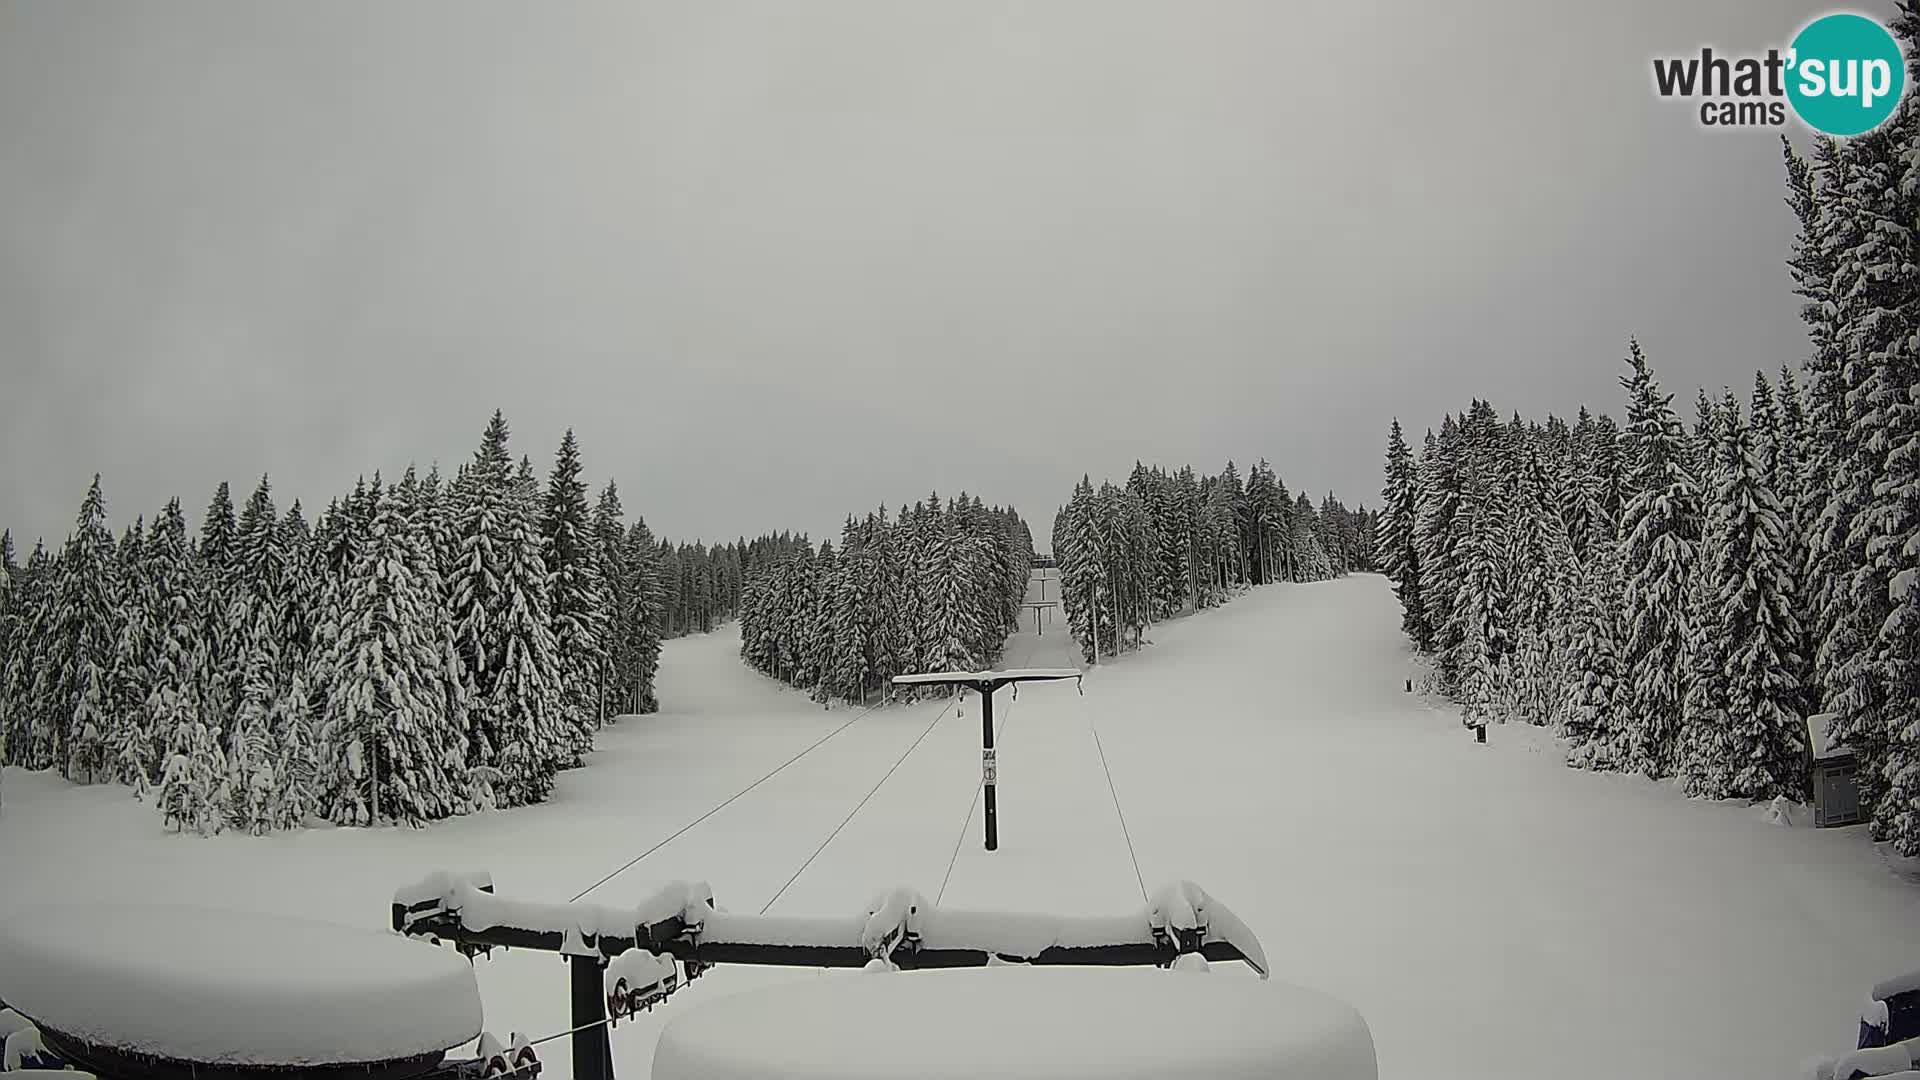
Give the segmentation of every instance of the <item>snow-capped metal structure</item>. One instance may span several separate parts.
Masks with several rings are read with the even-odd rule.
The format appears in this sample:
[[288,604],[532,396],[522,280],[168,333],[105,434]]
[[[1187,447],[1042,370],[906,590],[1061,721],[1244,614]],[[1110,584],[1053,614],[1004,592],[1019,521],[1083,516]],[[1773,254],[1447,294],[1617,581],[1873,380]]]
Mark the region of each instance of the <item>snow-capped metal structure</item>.
[[717,964],[908,971],[1014,965],[1174,967],[1187,957],[1213,962],[1242,961],[1265,979],[1269,965],[1257,939],[1237,916],[1190,881],[1162,888],[1142,911],[1126,916],[1085,917],[940,909],[906,887],[883,891],[864,910],[842,916],[808,917],[737,914],[718,910],[705,883],[673,883],[633,907],[515,901],[495,894],[490,875],[441,872],[394,893],[392,928],[411,937],[450,944],[469,957],[496,947],[541,949],[569,956],[573,1069],[576,1080],[611,1080],[612,1062],[607,1023],[657,1003]]
[[892,681],[896,685],[949,685],[974,690],[981,699],[983,734],[982,760],[985,849],[992,852],[998,848],[996,789],[997,785],[997,763],[994,742],[993,695],[999,688],[1024,682],[1074,679],[1077,687],[1084,674],[1073,667],[995,671],[923,673],[896,676]]
[[413,1080],[433,1075],[468,1080],[509,1073],[526,1080],[539,1072],[530,1046],[492,1047],[474,1059],[449,1063],[447,1052],[483,1036],[481,1000],[471,964],[381,930],[254,913],[157,904],[68,902],[13,911],[0,924],[0,1015],[7,1029],[7,1066],[70,1064],[109,1080],[247,1080],[270,1075],[295,1080]]

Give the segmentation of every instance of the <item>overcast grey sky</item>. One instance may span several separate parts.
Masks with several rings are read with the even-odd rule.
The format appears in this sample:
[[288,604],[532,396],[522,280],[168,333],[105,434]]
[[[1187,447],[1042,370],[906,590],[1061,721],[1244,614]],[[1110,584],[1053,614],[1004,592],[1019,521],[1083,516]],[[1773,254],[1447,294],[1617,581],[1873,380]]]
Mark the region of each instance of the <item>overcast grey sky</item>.
[[313,510],[363,472],[465,458],[496,406],[543,473],[564,427],[577,429],[595,486],[610,474],[659,535],[726,537],[788,527],[833,534],[846,511],[966,489],[1023,511],[1041,539],[1081,473],[1122,477],[1135,458],[1205,468],[1268,457],[1291,488],[1376,503],[1384,430],[1396,413],[1417,433],[1475,394],[1534,416],[1592,401],[1614,412],[1625,337],[1636,332],[1688,414],[1694,385],[1739,385],[1806,352],[1781,260],[1790,234],[1774,130],[1702,131],[1691,108],[1652,96],[1649,57],[1783,44],[1822,4],[1781,0],[1623,0],[1617,3],[1223,2],[1117,0],[605,3],[0,3],[0,521],[25,541],[64,536],[91,473],[102,472],[115,526],[179,493],[195,522],[219,479],[245,492],[263,471]]

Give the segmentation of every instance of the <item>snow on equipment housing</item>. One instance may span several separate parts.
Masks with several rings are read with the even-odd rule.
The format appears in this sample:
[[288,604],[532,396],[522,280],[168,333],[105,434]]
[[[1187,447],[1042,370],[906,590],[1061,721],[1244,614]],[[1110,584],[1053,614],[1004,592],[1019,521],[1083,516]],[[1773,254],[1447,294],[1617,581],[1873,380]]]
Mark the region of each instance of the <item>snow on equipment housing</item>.
[[[238,1080],[268,1076],[297,1080],[479,1080],[486,1076],[536,1077],[539,1063],[524,1039],[507,1048],[481,1032],[481,1001],[471,966],[447,954],[376,929],[264,915],[152,904],[64,903],[19,911],[0,924],[0,999],[6,1002],[8,1066],[76,1067],[110,1080]],[[446,1054],[478,1037],[482,1052],[471,1060],[448,1061]]]
[[525,902],[497,896],[490,875],[441,872],[395,892],[391,916],[394,930],[411,937],[450,944],[469,958],[502,946],[558,952],[570,959],[572,1068],[576,1080],[611,1080],[613,1073],[608,1023],[653,1006],[717,963],[901,971],[1016,965],[1097,967],[1128,966],[1176,967],[1184,959],[1244,962],[1264,980],[1269,966],[1258,941],[1242,921],[1198,886],[1184,881],[1161,889],[1145,909],[1131,916],[1083,917],[947,910],[934,907],[909,888],[880,893],[865,911],[833,918],[735,914],[717,910],[708,885],[674,882],[633,907]]
[[1920,970],[1878,983],[1861,1013],[1856,1049],[1847,1054],[1810,1061],[1804,1073],[1811,1080],[1863,1080],[1867,1078],[1910,1080],[1920,1076]]

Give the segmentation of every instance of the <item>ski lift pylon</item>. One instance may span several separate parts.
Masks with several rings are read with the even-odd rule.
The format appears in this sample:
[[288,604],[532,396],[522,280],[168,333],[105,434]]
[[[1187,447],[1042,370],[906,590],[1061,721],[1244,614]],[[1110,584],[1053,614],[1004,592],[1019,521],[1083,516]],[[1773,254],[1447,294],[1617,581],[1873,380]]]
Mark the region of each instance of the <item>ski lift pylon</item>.
[[896,676],[892,681],[896,685],[950,685],[974,690],[980,695],[982,715],[982,779],[984,795],[984,846],[987,851],[998,849],[997,806],[997,757],[994,743],[993,694],[1003,686],[1017,686],[1020,682],[1074,680],[1077,686],[1084,675],[1080,670],[1071,668],[1037,668],[996,671],[922,673]]

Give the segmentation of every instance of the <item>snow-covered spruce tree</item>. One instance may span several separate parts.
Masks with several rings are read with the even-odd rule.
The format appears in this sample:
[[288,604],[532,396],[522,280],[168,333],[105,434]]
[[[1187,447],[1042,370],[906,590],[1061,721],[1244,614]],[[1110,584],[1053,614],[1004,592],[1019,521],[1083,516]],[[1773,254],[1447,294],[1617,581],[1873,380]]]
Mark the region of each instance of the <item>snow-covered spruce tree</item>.
[[[1119,634],[1116,647],[1122,649],[1139,647],[1151,618],[1147,603],[1150,585],[1147,577],[1149,552],[1156,543],[1149,533],[1144,507],[1126,491],[1109,483],[1103,485],[1099,495],[1099,516],[1104,563],[1108,570]],[[1240,533],[1229,533],[1231,546],[1242,553],[1229,566],[1229,574],[1236,566],[1244,568],[1250,564]],[[1245,580],[1241,579],[1235,587],[1245,587]]]
[[468,766],[497,769],[502,781],[493,794],[505,806],[544,800],[568,743],[560,727],[555,649],[548,623],[548,589],[536,521],[537,506],[528,496],[526,477],[517,477],[507,451],[508,429],[502,414],[496,412],[456,491],[459,557],[451,587],[452,612],[463,663],[473,681],[474,711],[467,758]]
[[282,829],[302,828],[322,813],[322,780],[317,739],[312,706],[316,696],[309,691],[304,669],[294,669],[270,719],[270,728],[273,734],[273,781],[270,814],[271,827]]
[[1626,763],[1615,755],[1629,743],[1624,728],[1626,719],[1617,709],[1626,693],[1621,657],[1620,596],[1617,541],[1602,538],[1590,545],[1586,558],[1579,561],[1571,587],[1573,600],[1565,647],[1572,688],[1561,733],[1570,743],[1568,763],[1576,767],[1600,769],[1624,768]]
[[659,711],[656,678],[661,654],[664,583],[660,549],[642,516],[637,515],[627,532],[626,557],[632,584],[630,603],[623,617],[623,646],[631,661],[620,685],[624,699],[634,699],[637,713],[650,714]]
[[244,656],[244,643],[234,640],[228,621],[236,587],[238,526],[229,484],[220,482],[203,518],[197,549],[198,561],[203,580],[199,592],[202,607],[204,663],[202,675],[201,718],[217,740],[224,740],[237,707]]
[[279,786],[276,774],[278,754],[274,739],[273,713],[280,700],[280,649],[272,612],[263,608],[255,613],[254,627],[235,627],[248,641],[247,659],[243,668],[240,704],[226,745],[227,787],[229,794],[228,823],[232,828],[262,836],[274,826],[274,805]]
[[1600,523],[1591,516],[1600,503],[1596,495],[1601,483],[1596,475],[1598,434],[1596,421],[1587,407],[1582,406],[1569,434],[1567,452],[1559,460],[1557,502],[1574,556],[1584,559],[1594,538],[1601,530]]
[[[331,691],[345,661],[342,647],[347,623],[347,592],[352,566],[357,562],[364,539],[358,535],[350,514],[340,499],[331,500],[316,522],[311,550],[313,585],[309,641],[300,671],[306,690],[305,708],[315,743],[314,784],[303,802],[316,814],[325,812],[317,744],[318,732]],[[289,707],[297,707],[300,702],[288,701]]]
[[830,591],[832,630],[828,638],[831,651],[823,684],[831,695],[850,701],[864,701],[870,688],[870,640],[873,632],[871,584],[876,577],[873,548],[867,543],[860,526],[849,516],[844,524],[839,559]]
[[284,614],[288,629],[285,658],[290,679],[293,670],[302,667],[311,641],[311,624],[317,584],[315,571],[317,563],[312,530],[300,501],[295,498],[281,522],[281,541],[286,559]]
[[166,826],[176,831],[190,829],[205,836],[220,831],[227,822],[231,799],[227,784],[228,771],[220,740],[201,714],[207,662],[205,602],[200,595],[207,581],[189,542],[184,516],[176,498],[157,520],[150,543],[154,571],[153,592],[161,634],[153,649],[153,685],[147,701],[152,730],[160,745],[160,772],[157,802]]
[[770,620],[767,615],[770,607],[768,595],[771,572],[765,569],[757,568],[749,571],[742,597],[739,618],[741,660],[754,670],[770,674],[772,649],[768,628]]
[[382,490],[377,477],[373,488],[380,493],[370,535],[350,574],[339,673],[330,690],[320,738],[320,759],[333,821],[362,826],[390,820],[415,825],[450,815],[460,803],[464,778],[450,772],[447,748],[458,743],[459,733],[448,729],[439,650],[441,636],[433,588],[436,577],[427,543],[408,518],[399,488]]
[[805,645],[807,652],[803,664],[812,675],[811,697],[825,705],[831,700],[831,691],[829,685],[834,657],[832,636],[834,631],[832,615],[834,600],[832,591],[838,578],[840,556],[830,540],[823,540],[817,549],[813,562],[813,579],[816,591],[815,603],[810,614],[805,619],[807,634]]
[[113,540],[105,525],[105,505],[97,473],[82,504],[74,533],[69,537],[60,563],[59,600],[49,658],[57,671],[53,700],[62,715],[55,722],[54,754],[66,779],[87,784],[106,777],[106,744],[113,721],[111,672],[118,621],[113,598],[117,574]]
[[153,682],[152,646],[161,633],[153,590],[154,571],[142,518],[129,531],[121,544],[119,586],[116,601],[120,614],[110,673],[111,720],[108,726],[105,771],[110,778],[133,788],[136,798],[143,797],[157,778],[157,750],[147,705]]
[[219,638],[238,651],[238,694],[223,748],[229,769],[228,786],[232,798],[230,826],[261,835],[271,827],[271,809],[275,788],[275,752],[271,718],[284,690],[287,668],[284,652],[293,629],[288,618],[286,594],[290,560],[281,521],[271,499],[270,481],[264,475],[240,515],[231,549],[232,576],[226,598],[228,610]]
[[1874,698],[1854,676],[1862,665],[1847,663],[1867,646],[1859,628],[1842,619],[1854,569],[1864,561],[1864,549],[1851,548],[1848,538],[1863,497],[1849,466],[1857,433],[1851,419],[1846,341],[1849,331],[1834,293],[1837,261],[1858,244],[1859,237],[1837,205],[1848,167],[1838,145],[1822,136],[1813,141],[1813,161],[1803,161],[1783,139],[1788,177],[1787,199],[1800,223],[1788,264],[1804,303],[1800,312],[1813,348],[1806,361],[1808,421],[1802,505],[1796,515],[1800,531],[1807,537],[1806,602],[1814,651],[1814,689],[1820,708],[1847,713],[1839,719],[1839,738],[1861,725]]
[[1297,496],[1292,516],[1294,526],[1296,550],[1304,553],[1300,556],[1300,581],[1323,581],[1336,577],[1336,570],[1325,540],[1321,537],[1320,518],[1308,496],[1303,491]]
[[[1920,281],[1913,224],[1920,211],[1920,166],[1913,151],[1920,142],[1920,109],[1910,97],[1901,101],[1889,122],[1873,134],[1886,136],[1898,165],[1898,189],[1875,208],[1891,212],[1877,222],[1875,242],[1859,250],[1875,301],[1855,342],[1876,349],[1871,358],[1879,373],[1880,398],[1873,411],[1883,423],[1879,435],[1885,446],[1884,471],[1873,489],[1874,500],[1862,523],[1870,532],[1866,547],[1873,573],[1864,585],[1886,580],[1889,612],[1877,630],[1874,663],[1885,690],[1886,706],[1880,738],[1885,746],[1875,785],[1881,795],[1872,806],[1871,833],[1905,857],[1920,856],[1920,404],[1913,399],[1912,387],[1920,382],[1920,359],[1914,336],[1920,332]],[[1905,48],[1911,80],[1920,70],[1920,5],[1901,3],[1892,27]]]
[[[775,666],[779,677],[791,685],[810,690],[819,676],[813,665],[817,655],[818,618],[822,589],[817,579],[816,553],[810,545],[794,547],[776,563],[776,587],[773,593],[774,613]],[[913,660],[918,663],[918,637],[913,640]]]
[[1705,445],[1692,455],[1702,491],[1701,530],[1694,569],[1687,586],[1688,617],[1686,654],[1688,662],[1674,769],[1690,795],[1721,799],[1733,783],[1725,742],[1730,719],[1727,643],[1720,634],[1719,567],[1726,553],[1723,527],[1728,520],[1718,499],[1730,489],[1727,483],[1736,467],[1729,457],[1736,433],[1745,430],[1730,392],[1720,409],[1712,411],[1696,433],[1695,440]]
[[878,674],[882,691],[891,693],[891,679],[896,675],[914,673],[911,651],[911,611],[913,599],[907,588],[907,571],[904,533],[897,523],[889,524],[886,506],[882,505],[876,509],[874,531],[869,542],[876,549],[877,575],[874,591],[874,610],[875,640],[873,644],[871,665]]
[[1821,209],[1833,223],[1822,238],[1834,255],[1834,279],[1830,294],[1843,358],[1841,373],[1845,389],[1843,423],[1818,539],[1838,576],[1825,598],[1826,635],[1815,658],[1825,711],[1833,713],[1832,735],[1858,754],[1861,804],[1877,817],[1887,762],[1889,673],[1882,667],[1875,643],[1893,609],[1888,596],[1894,564],[1889,551],[1902,543],[1899,500],[1885,482],[1895,409],[1914,380],[1910,341],[1916,326],[1912,288],[1911,213],[1897,194],[1901,153],[1892,131],[1886,127],[1845,142],[1838,152],[1832,199]]
[[1506,707],[1500,696],[1501,677],[1496,662],[1491,659],[1491,650],[1476,638],[1483,619],[1467,619],[1463,624],[1467,639],[1463,649],[1462,722],[1466,727],[1482,727],[1504,720]]
[[1420,465],[1419,499],[1415,539],[1422,574],[1420,594],[1426,609],[1425,622],[1432,630],[1431,646],[1435,659],[1433,690],[1446,694],[1457,686],[1460,673],[1457,666],[1463,644],[1463,622],[1455,618],[1454,609],[1462,588],[1462,575],[1455,553],[1456,536],[1455,519],[1461,516],[1464,493],[1458,425],[1451,415],[1444,419],[1438,436],[1429,431]]
[[8,657],[13,655],[18,630],[16,625],[19,609],[19,590],[17,584],[22,572],[16,562],[13,540],[10,530],[0,530],[0,767],[11,763],[7,747],[8,737],[12,729],[14,707],[7,695],[6,670]]
[[156,722],[169,724],[171,732],[166,749],[167,762],[163,772],[157,801],[166,827],[174,831],[192,830],[203,836],[218,834],[226,825],[231,798],[226,779],[228,772],[218,737],[213,733],[190,702],[176,701],[169,688],[158,692],[164,695],[156,714]]
[[631,693],[622,693],[621,672],[634,611],[635,584],[626,551],[624,513],[616,484],[610,480],[602,490],[596,503],[590,527],[597,572],[602,588],[602,634],[593,658],[596,682],[605,688],[609,720],[636,710]]
[[1629,373],[1620,379],[1629,396],[1626,441],[1634,494],[1623,512],[1621,561],[1625,585],[1625,663],[1629,708],[1622,731],[1627,745],[1614,757],[1656,779],[1671,775],[1682,721],[1682,708],[1691,662],[1686,649],[1692,637],[1687,592],[1700,532],[1700,503],[1696,481],[1688,470],[1685,434],[1636,341],[1630,341]]
[[1217,488],[1222,510],[1222,524],[1221,535],[1223,559],[1222,573],[1224,587],[1234,589],[1246,584],[1248,580],[1248,554],[1245,541],[1249,534],[1246,492],[1235,463],[1229,460],[1217,478]]
[[[1165,471],[1157,466],[1149,468],[1137,463],[1127,485],[1129,493],[1140,502],[1146,512],[1154,545],[1147,568],[1149,613],[1154,620],[1170,618],[1181,609],[1184,574],[1180,559],[1185,540],[1175,513],[1171,481]],[[1269,541],[1275,572],[1280,568],[1280,552],[1278,543],[1283,537],[1276,531]],[[1024,595],[1026,581],[1023,577],[1016,585]]]
[[1199,480],[1190,466],[1182,466],[1173,476],[1170,484],[1176,533],[1183,542],[1180,554],[1180,566],[1183,571],[1179,593],[1181,611],[1197,611],[1202,605],[1204,567],[1202,494]]
[[1512,513],[1510,521],[1507,578],[1513,591],[1509,616],[1514,646],[1510,668],[1515,679],[1510,703],[1514,714],[1525,722],[1544,725],[1555,722],[1556,705],[1565,699],[1568,673],[1551,646],[1555,624],[1567,618],[1567,584],[1574,556],[1557,506],[1550,496],[1548,475],[1539,450],[1530,445],[1519,451],[1520,468],[1512,479]]
[[[239,515],[232,547],[233,587],[229,602],[229,638],[242,643],[261,633],[273,638],[276,646],[284,643],[291,633],[287,615],[287,591],[291,560],[284,528],[273,502],[269,477],[263,476]],[[252,658],[243,658],[243,668]]]
[[640,517],[630,526],[621,525],[622,510],[617,491],[610,483],[596,508],[594,529],[602,550],[602,577],[609,587],[609,613],[604,622],[610,693],[620,712],[651,713],[658,709],[654,683],[669,594],[661,544],[656,541]]
[[1416,536],[1420,491],[1415,463],[1404,438],[1399,420],[1395,417],[1389,434],[1383,490],[1383,520],[1377,538],[1379,566],[1391,582],[1403,608],[1402,627],[1416,649],[1424,652],[1432,649],[1433,635],[1426,621],[1427,611],[1421,595],[1421,568]]
[[[46,769],[54,765],[53,701],[45,694],[52,665],[42,650],[17,647],[0,659],[4,664],[4,698],[7,703],[6,763],[28,769]],[[56,563],[46,552],[44,544],[37,541],[20,577],[12,607],[10,638],[16,642],[44,641],[52,634],[57,612]]]
[[204,661],[203,634],[197,590],[200,583],[179,501],[173,498],[156,519],[145,550],[142,608],[147,612],[152,632],[147,642],[146,691],[138,722],[124,729],[114,764],[120,778],[142,793],[149,784],[159,783],[168,764],[168,746],[181,740],[180,725],[198,723],[199,682]]
[[1105,603],[1106,611],[1101,610],[1105,597],[1107,575],[1101,561],[1101,551],[1095,518],[1095,495],[1089,478],[1083,477],[1064,510],[1063,519],[1054,532],[1055,555],[1059,561],[1061,598],[1071,634],[1080,643],[1084,661],[1092,663],[1099,654],[1111,655],[1111,634],[1112,604]]
[[426,558],[424,593],[427,601],[433,675],[425,692],[443,709],[432,741],[440,758],[440,767],[451,780],[445,801],[448,814],[471,813],[476,802],[472,782],[464,783],[474,710],[474,691],[460,653],[443,565],[447,564],[453,544],[445,500],[435,469],[424,482],[417,480],[415,468],[409,466],[397,491],[400,509],[414,538],[424,547]]
[[541,524],[542,551],[550,581],[549,613],[560,679],[561,724],[572,740],[567,764],[578,764],[582,755],[591,749],[605,704],[599,661],[606,632],[604,621],[607,604],[599,562],[595,555],[585,484],[580,480],[581,464],[577,441],[570,428],[563,437],[549,481]]
[[660,672],[660,615],[664,598],[664,572],[660,566],[660,548],[647,525],[647,519],[636,513],[633,524],[626,531],[626,548],[634,579],[634,612],[632,618],[634,669],[628,682],[640,713],[657,713],[660,708],[659,693],[655,688],[655,678]]
[[[1286,516],[1278,503],[1278,488],[1266,459],[1260,459],[1249,471],[1246,489],[1246,528],[1242,543],[1247,552],[1247,564],[1252,584],[1266,584],[1274,581],[1281,560],[1278,554],[1284,542],[1279,530]],[[1147,492],[1144,483],[1137,490],[1130,479],[1128,491],[1144,501]],[[1136,463],[1136,474],[1144,474],[1144,470]]]
[[[1802,639],[1794,604],[1795,589],[1782,510],[1749,429],[1733,423],[1729,429],[1713,506],[1716,517],[1712,530],[1716,560],[1712,570],[1718,604],[1717,637],[1724,653],[1728,721],[1719,748],[1726,758],[1711,773],[1729,778],[1719,796],[1763,800],[1779,795],[1803,798],[1805,742],[1796,650]],[[1756,393],[1756,410],[1765,403]]]
[[1485,464],[1477,464],[1462,498],[1460,513],[1456,521],[1461,536],[1454,546],[1454,559],[1460,570],[1459,584],[1451,609],[1453,623],[1445,637],[1456,644],[1449,659],[1451,669],[1462,672],[1481,670],[1480,659],[1472,650],[1485,652],[1485,672],[1498,673],[1512,646],[1510,559],[1509,497],[1490,450],[1485,451]]

